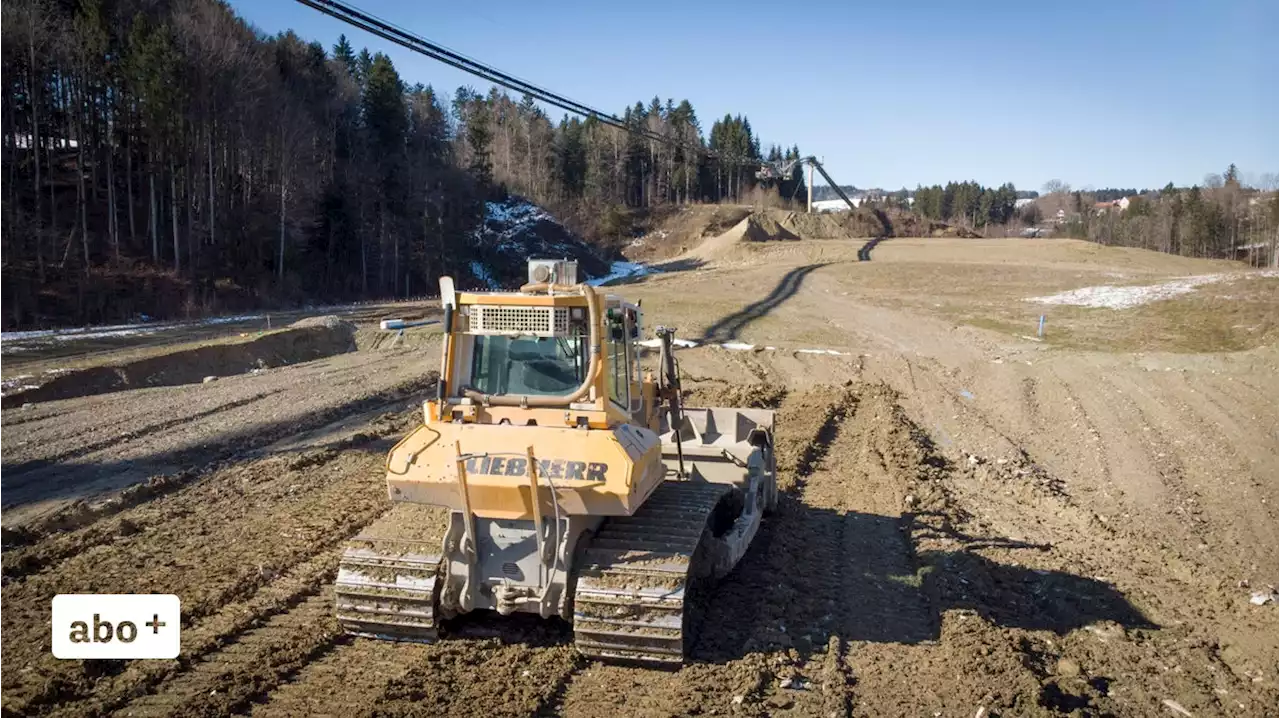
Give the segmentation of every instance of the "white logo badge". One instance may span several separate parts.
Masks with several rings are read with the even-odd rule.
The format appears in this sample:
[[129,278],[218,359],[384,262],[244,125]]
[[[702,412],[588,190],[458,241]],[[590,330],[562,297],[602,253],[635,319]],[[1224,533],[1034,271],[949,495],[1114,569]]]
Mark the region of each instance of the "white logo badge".
[[62,594],[54,597],[52,604],[52,653],[58,659],[174,659],[180,653],[180,598],[171,594]]

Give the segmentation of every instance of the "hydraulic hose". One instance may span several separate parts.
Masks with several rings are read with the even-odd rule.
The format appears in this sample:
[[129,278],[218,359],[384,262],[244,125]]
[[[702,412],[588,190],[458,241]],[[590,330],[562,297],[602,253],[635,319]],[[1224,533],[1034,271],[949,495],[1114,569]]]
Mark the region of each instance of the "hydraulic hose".
[[601,317],[597,296],[593,287],[585,284],[568,286],[539,283],[521,286],[521,292],[530,292],[547,290],[568,292],[577,291],[585,297],[588,309],[588,370],[584,380],[574,391],[561,395],[539,395],[517,394],[493,395],[482,393],[470,388],[463,389],[463,394],[470,399],[483,405],[500,406],[513,406],[547,408],[561,407],[579,400],[588,393],[594,384],[599,372],[599,350]]

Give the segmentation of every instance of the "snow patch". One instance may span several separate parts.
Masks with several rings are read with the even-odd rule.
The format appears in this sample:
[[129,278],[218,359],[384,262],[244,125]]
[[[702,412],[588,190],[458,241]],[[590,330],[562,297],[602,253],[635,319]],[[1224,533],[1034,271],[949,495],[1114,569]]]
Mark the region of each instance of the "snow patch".
[[590,279],[585,283],[594,286],[599,286],[609,282],[624,278],[640,277],[661,271],[645,264],[622,261],[616,261],[611,264],[609,273],[602,277]]
[[[545,222],[560,226],[559,222],[545,209],[524,199],[512,197],[504,202],[486,202],[484,223],[471,236],[476,244],[487,246],[502,252],[513,252],[522,253],[526,250],[516,238],[528,232],[532,232],[538,223]],[[562,247],[557,243],[548,243],[547,251],[571,254],[571,247],[566,246]]]
[[196,321],[133,324],[10,332],[0,333],[0,343],[4,344],[2,353],[9,353],[30,350],[25,344],[47,345],[50,341],[69,341],[152,334],[184,327],[215,325],[264,319],[266,314],[217,317]]
[[831,349],[797,349],[797,353],[842,356],[849,356],[849,353],[841,352]]
[[18,392],[30,386],[26,383],[28,379],[35,379],[35,376],[27,374],[20,374],[17,376],[11,376],[7,379],[0,379],[0,398],[11,392]]
[[1153,285],[1139,286],[1112,286],[1108,285],[1083,288],[1046,296],[1029,298],[1024,301],[1055,305],[1079,306],[1097,308],[1124,309],[1189,293],[1202,285],[1252,278],[1274,278],[1280,275],[1275,268],[1258,272],[1241,272],[1188,276]]
[[473,275],[482,282],[490,289],[499,289],[500,287],[497,281],[493,278],[492,274],[486,266],[480,262],[476,261],[471,261],[469,266]]
[[1025,301],[1053,305],[1078,306],[1091,308],[1126,309],[1157,301],[1165,300],[1193,292],[1197,287],[1236,278],[1241,275],[1225,274],[1215,274],[1184,277],[1158,284],[1141,286],[1117,286],[1107,285],[1082,288],[1052,295],[1030,298]]
[[554,217],[542,207],[524,200],[510,200],[506,203],[486,202],[486,222],[496,222],[509,225],[524,224],[530,224],[540,220],[555,221]]
[[727,342],[719,345],[720,347],[728,350],[747,351],[752,351],[757,347],[753,344],[738,342]]
[[[699,345],[696,341],[687,339],[673,338],[671,343],[678,348],[693,348]],[[637,342],[637,345],[648,348],[661,348],[661,339],[654,338]]]

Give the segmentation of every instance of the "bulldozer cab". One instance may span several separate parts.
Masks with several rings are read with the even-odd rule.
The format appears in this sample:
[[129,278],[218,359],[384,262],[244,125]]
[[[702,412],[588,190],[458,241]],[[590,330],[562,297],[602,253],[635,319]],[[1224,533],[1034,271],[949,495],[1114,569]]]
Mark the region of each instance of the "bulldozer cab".
[[428,421],[574,426],[608,428],[624,422],[657,428],[652,389],[647,390],[639,368],[636,343],[642,331],[640,306],[581,284],[567,285],[531,283],[514,292],[442,292],[446,313],[442,387],[435,403],[428,407]]

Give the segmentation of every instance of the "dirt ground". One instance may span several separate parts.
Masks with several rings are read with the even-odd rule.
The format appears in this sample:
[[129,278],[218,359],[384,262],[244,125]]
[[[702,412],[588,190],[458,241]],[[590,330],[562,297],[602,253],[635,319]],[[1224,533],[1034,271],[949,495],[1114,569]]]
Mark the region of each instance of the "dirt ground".
[[[372,329],[373,315],[356,317],[359,350],[203,383],[115,391],[3,409],[3,706],[6,714],[49,715],[875,716],[1277,716],[1277,604],[1271,597],[1277,582],[1277,279],[1235,266],[1056,240],[808,240],[745,243],[610,291],[642,299],[647,325],[669,325],[702,345],[677,352],[690,402],[774,407],[783,499],[739,567],[717,587],[692,663],[675,672],[587,662],[573,652],[570,629],[561,622],[477,615],[445,623],[443,640],[428,646],[343,637],[332,616],[332,586],[340,542],[388,515],[381,464],[389,447],[419,420],[418,404],[433,389],[440,348],[429,331],[396,343]],[[183,654],[175,661],[63,662],[49,654],[50,597],[67,592],[173,592],[184,601]],[[1230,274],[1173,299],[1121,310],[1043,305],[1026,299],[1084,287],[1151,285],[1180,276]]]

